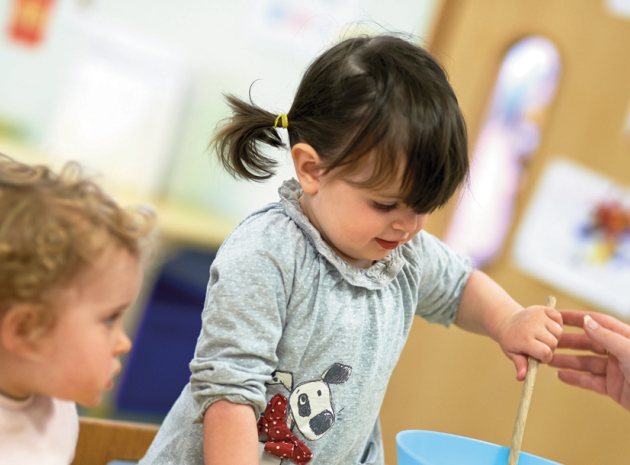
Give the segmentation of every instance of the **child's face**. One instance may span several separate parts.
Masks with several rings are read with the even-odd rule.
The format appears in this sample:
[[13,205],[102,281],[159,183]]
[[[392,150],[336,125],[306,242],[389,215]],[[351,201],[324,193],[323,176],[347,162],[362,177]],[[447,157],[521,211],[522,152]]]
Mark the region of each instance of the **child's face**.
[[54,294],[57,316],[54,326],[41,337],[39,348],[42,364],[45,394],[58,398],[75,401],[86,406],[96,405],[101,399],[103,391],[112,388],[114,377],[122,368],[118,357],[130,350],[131,343],[122,326],[122,315],[135,299],[139,291],[142,278],[142,272],[138,259],[119,247],[109,246],[92,268],[84,272],[68,287]]
[[[426,224],[428,214],[418,214],[403,203],[399,196],[399,181],[385,188],[371,189],[361,188],[329,173],[321,176],[317,192],[313,195],[304,196],[301,201],[306,214],[328,243],[345,259],[357,266],[365,268],[370,266],[373,262],[384,258],[394,249],[412,239]],[[368,172],[359,172],[351,176],[350,180],[358,181],[366,178]]]

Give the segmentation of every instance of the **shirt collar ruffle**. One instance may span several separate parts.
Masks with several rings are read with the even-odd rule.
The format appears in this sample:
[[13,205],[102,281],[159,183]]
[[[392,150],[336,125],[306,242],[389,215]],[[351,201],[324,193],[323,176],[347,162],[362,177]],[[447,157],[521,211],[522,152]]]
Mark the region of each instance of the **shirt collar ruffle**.
[[291,179],[284,182],[278,190],[281,204],[284,208],[286,213],[299,227],[317,250],[329,263],[333,265],[346,281],[353,285],[366,288],[371,290],[383,288],[391,282],[406,264],[399,247],[395,249],[381,260],[377,261],[367,269],[357,267],[340,257],[323,239],[320,233],[307,218],[300,206],[299,199],[302,194],[302,190],[297,180]]

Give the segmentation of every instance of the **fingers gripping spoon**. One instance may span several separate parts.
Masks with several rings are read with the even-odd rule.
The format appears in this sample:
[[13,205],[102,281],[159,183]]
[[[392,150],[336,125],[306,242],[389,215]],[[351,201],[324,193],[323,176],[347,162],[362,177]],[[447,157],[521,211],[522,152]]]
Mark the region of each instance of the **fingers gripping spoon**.
[[[539,361],[529,356],[528,361],[528,367],[526,377],[522,389],[511,441],[510,452],[508,460],[508,465],[517,465],[522,443],[523,435],[529,407],[535,382]],[[548,296],[546,304],[549,307],[555,308],[556,302],[555,296]]]

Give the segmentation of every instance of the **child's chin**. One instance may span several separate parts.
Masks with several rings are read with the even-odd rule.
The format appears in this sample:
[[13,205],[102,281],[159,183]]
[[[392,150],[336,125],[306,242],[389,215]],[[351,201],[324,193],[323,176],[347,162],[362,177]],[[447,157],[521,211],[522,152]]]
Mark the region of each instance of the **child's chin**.
[[375,255],[374,261],[377,261],[385,259],[386,257],[392,253],[392,250],[382,250],[384,251],[376,256]]
[[89,398],[77,399],[76,402],[81,406],[87,408],[92,408],[98,406],[101,402],[102,398],[102,394],[98,392],[98,394],[94,396]]

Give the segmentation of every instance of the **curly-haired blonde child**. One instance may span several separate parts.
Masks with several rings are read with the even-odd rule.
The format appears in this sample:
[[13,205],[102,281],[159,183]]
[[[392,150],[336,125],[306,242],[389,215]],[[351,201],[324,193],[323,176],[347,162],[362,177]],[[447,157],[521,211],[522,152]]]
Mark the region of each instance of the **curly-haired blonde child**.
[[0,455],[2,463],[68,465],[73,458],[78,429],[78,420],[75,403],[90,407],[98,403],[104,390],[111,388],[113,378],[120,369],[119,357],[130,350],[131,343],[122,326],[121,317],[137,296],[142,278],[141,257],[153,229],[153,215],[145,209],[126,210],[120,207],[95,184],[85,177],[77,164],[68,163],[57,173],[45,166],[31,166],[0,154]]

